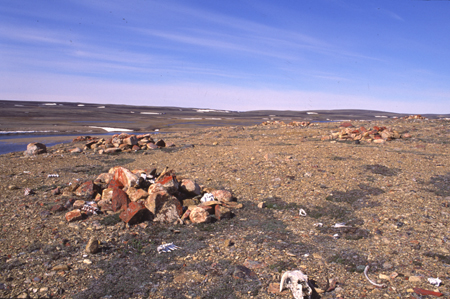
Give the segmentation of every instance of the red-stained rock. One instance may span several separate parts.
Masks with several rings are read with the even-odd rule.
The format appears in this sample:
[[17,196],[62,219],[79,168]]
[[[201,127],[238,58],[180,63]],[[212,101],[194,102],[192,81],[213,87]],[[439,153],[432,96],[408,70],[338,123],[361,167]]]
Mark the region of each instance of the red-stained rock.
[[210,217],[209,219],[208,215],[209,215],[207,211],[200,207],[197,207],[190,211],[189,218],[193,223],[204,223],[209,222]]
[[156,182],[157,183],[161,184],[165,190],[172,194],[178,191],[179,184],[177,180],[176,179],[175,175],[167,174],[169,175],[162,176],[164,177],[158,179]]
[[115,212],[121,209],[125,210],[127,208],[129,201],[127,194],[122,190],[118,188],[114,188],[111,202],[112,204],[112,210]]
[[214,213],[215,211],[215,215],[218,220],[227,219],[231,218],[232,216],[231,210],[229,208],[221,206],[222,205],[216,205],[215,208]]
[[101,191],[100,187],[97,185],[92,181],[88,181],[84,183],[79,187],[75,190],[76,195],[87,199],[93,199],[97,193]]
[[191,180],[187,179],[183,179],[180,187],[181,191],[192,195],[200,195],[201,193],[200,186],[195,182]]
[[139,176],[135,174],[133,174],[129,169],[119,166],[118,166],[111,168],[108,173],[112,173],[114,176],[114,180],[118,181],[123,184],[124,188],[134,187],[138,187],[139,183]]
[[419,288],[413,288],[413,289],[416,294],[423,295],[430,295],[434,296],[439,297],[443,296],[443,293],[427,290]]
[[141,147],[137,145],[133,145],[132,148],[133,151],[136,151],[141,150]]
[[210,193],[219,201],[227,202],[232,200],[233,196],[232,196],[231,192],[230,192],[226,190],[215,190]]
[[158,147],[156,144],[152,143],[148,143],[147,146],[148,149],[157,149]]
[[77,209],[71,211],[66,213],[65,216],[66,220],[69,222],[77,221],[82,219],[83,217],[81,210]]
[[367,132],[367,129],[363,126],[362,126],[358,129],[363,133]]
[[126,192],[130,200],[130,201],[135,202],[141,200],[139,199],[144,199],[148,197],[148,192],[142,189],[138,189],[131,187],[126,191]]
[[124,188],[124,185],[119,181],[112,179],[108,184],[107,188],[120,188],[120,189]]
[[130,224],[135,224],[143,220],[143,219],[148,211],[142,203],[135,202],[131,202],[126,209],[119,216],[122,220],[123,221]]

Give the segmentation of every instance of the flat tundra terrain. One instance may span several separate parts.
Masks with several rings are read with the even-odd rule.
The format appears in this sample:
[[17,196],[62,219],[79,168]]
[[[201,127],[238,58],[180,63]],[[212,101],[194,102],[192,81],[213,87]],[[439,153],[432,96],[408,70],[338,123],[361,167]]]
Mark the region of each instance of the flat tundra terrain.
[[[313,298],[450,298],[450,121],[419,119],[376,119],[378,120],[287,125],[280,122],[267,122],[263,125],[210,127],[158,135],[165,140],[159,143],[148,136],[121,136],[115,136],[108,140],[84,140],[48,148],[46,153],[26,155],[20,152],[0,156],[0,240],[0,298],[293,298],[291,280],[280,293],[280,279],[286,271],[299,270],[308,276]],[[178,246],[172,251],[158,253],[158,246],[169,243]],[[206,194],[213,194],[213,201],[202,203],[198,200]],[[431,285],[429,278],[439,278],[440,284]]]

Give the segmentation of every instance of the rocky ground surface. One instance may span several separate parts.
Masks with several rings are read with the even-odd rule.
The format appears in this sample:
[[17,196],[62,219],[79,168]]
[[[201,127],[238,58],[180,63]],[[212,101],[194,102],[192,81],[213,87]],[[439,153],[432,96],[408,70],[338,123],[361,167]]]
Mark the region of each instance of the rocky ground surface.
[[[339,123],[323,123],[306,126],[284,126],[277,124],[261,126],[210,128],[163,135],[165,142],[176,145],[171,147],[103,154],[87,149],[77,153],[69,152],[76,147],[83,149],[83,143],[61,145],[46,149],[47,153],[31,156],[15,153],[0,156],[0,217],[0,298],[293,298],[290,289],[279,292],[280,277],[286,270],[302,270],[315,288],[313,298],[419,298],[450,297],[450,129],[448,121],[432,120],[384,120],[352,123],[356,128],[386,127],[409,137],[378,143],[361,140],[340,139],[320,140],[324,137],[340,131]],[[93,179],[115,166],[121,166],[131,169],[170,167],[178,177],[190,178],[207,188],[230,190],[244,208],[233,210],[234,217],[210,223],[191,224],[165,224],[149,221],[127,226],[118,216],[120,212],[95,215],[69,223],[65,217],[66,211],[52,211],[52,207],[78,197],[67,192],[57,195],[51,191],[58,187],[64,191],[75,178],[84,181]],[[171,252],[157,254],[157,246],[172,242],[180,248]],[[99,239],[99,251],[94,254],[86,252],[86,246],[91,238]],[[386,286],[381,289],[373,285],[364,277],[363,270],[369,265],[368,277],[374,282]],[[427,278],[438,278],[443,281],[439,287],[430,284]],[[27,188],[34,192],[25,196]]]

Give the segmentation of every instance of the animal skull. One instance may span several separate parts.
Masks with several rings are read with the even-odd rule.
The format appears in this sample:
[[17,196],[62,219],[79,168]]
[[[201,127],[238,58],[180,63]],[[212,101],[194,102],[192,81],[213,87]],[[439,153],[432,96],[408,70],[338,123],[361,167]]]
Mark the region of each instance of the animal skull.
[[285,283],[292,292],[295,299],[302,299],[306,296],[312,296],[312,290],[308,283],[308,278],[305,274],[298,270],[293,271],[286,271],[282,276],[280,284],[280,293],[284,288]]

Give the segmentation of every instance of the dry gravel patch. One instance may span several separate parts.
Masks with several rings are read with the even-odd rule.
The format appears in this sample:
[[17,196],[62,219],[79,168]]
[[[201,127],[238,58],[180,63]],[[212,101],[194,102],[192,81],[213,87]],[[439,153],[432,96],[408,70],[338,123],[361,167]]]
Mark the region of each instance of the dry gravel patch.
[[[384,121],[362,122],[354,125],[386,126],[411,134],[412,138],[395,140],[380,144],[339,141],[321,141],[321,136],[339,131],[339,123],[323,123],[305,127],[260,126],[214,128],[166,134],[164,140],[175,143],[175,147],[102,156],[91,151],[75,154],[67,152],[76,145],[61,145],[50,148],[47,154],[30,157],[17,153],[0,156],[1,172],[0,297],[11,298],[214,298],[292,298],[290,291],[276,292],[276,286],[285,270],[303,270],[316,288],[315,298],[433,298],[413,292],[415,287],[442,293],[444,297],[450,297],[450,273],[449,220],[450,206],[449,123],[445,121]],[[203,186],[232,191],[244,208],[236,210],[233,218],[206,224],[166,225],[149,222],[129,226],[120,221],[117,215],[93,215],[79,222],[67,223],[62,212],[50,212],[52,206],[66,201],[69,197],[51,194],[56,187],[66,188],[73,179],[89,180],[117,165],[129,168],[169,168],[175,170],[177,176],[194,179]],[[94,255],[85,253],[86,244],[92,236],[100,240],[100,251]],[[182,248],[173,252],[157,254],[156,246],[172,242]],[[386,288],[376,288],[367,281],[362,272],[368,264],[370,278],[376,282],[387,284]],[[337,282],[335,288],[322,294],[328,278]],[[436,288],[426,280],[431,277],[442,279],[442,285]],[[24,196],[24,188],[31,188],[35,194]],[[299,209],[306,211],[306,216],[299,216]],[[345,227],[332,227],[338,223],[345,223]],[[265,208],[257,207],[260,202],[265,202]],[[48,173],[60,176],[49,178]]]

